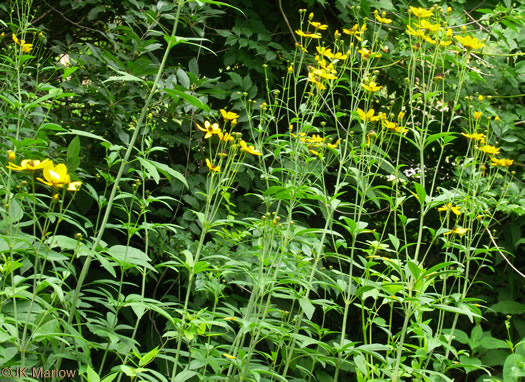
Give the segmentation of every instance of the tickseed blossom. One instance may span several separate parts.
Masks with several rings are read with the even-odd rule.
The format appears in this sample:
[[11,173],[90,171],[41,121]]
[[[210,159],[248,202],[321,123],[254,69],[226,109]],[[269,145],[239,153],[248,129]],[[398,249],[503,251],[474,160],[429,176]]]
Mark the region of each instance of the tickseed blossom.
[[226,353],[223,353],[222,355],[227,358],[233,360],[238,359],[234,356]]
[[492,160],[491,166],[497,166],[508,167],[512,165],[514,161],[515,160],[505,159],[500,159],[493,157],[491,157],[491,162]]
[[356,24],[350,29],[343,29],[343,33],[355,37],[358,41],[362,41],[361,34],[363,34],[367,29],[367,25],[365,24],[363,24],[360,28],[358,24]]
[[384,24],[388,24],[392,22],[392,19],[386,18],[386,12],[382,12],[382,13],[380,16],[379,13],[376,9],[375,12],[374,12],[376,20]]
[[74,181],[76,182],[70,182],[68,185],[67,190],[75,192],[79,190],[82,184],[82,182],[78,181]]
[[419,8],[414,7],[410,6],[409,12],[413,14],[415,17],[420,18],[427,18],[431,16],[432,16],[433,13],[432,10],[428,10],[424,8],[419,7]]
[[206,140],[214,135],[218,135],[221,131],[219,127],[218,123],[211,124],[209,121],[205,121],[204,126],[204,128],[197,124],[196,125],[198,129],[206,133],[204,137]]
[[379,91],[382,87],[383,86],[379,86],[375,81],[365,81],[365,83],[362,83],[361,86],[366,90],[372,93]]
[[383,121],[383,125],[388,129],[392,130],[398,133],[403,134],[407,132],[408,132],[408,128],[399,126],[398,125],[396,122],[392,122],[385,119]]
[[442,212],[443,211],[445,212],[450,210],[451,211],[457,216],[461,215],[460,206],[453,206],[452,203],[448,203],[448,204],[442,207],[438,208],[438,211]]
[[62,164],[59,164],[55,166],[48,166],[43,169],[43,173],[44,179],[40,178],[35,178],[40,182],[54,188],[61,188],[65,186],[69,186],[70,182],[70,177],[66,165]]
[[230,121],[239,118],[239,115],[236,113],[229,111],[229,112],[224,109],[220,109],[220,112],[223,118],[224,119]]
[[219,131],[218,136],[220,140],[226,142],[230,142],[234,140],[234,138],[231,134],[226,132],[224,133],[221,131]]
[[16,44],[21,46],[22,50],[22,52],[26,53],[30,52],[33,48],[33,44],[26,43],[25,40],[19,40],[14,33],[13,35],[12,33],[12,38],[13,40]]
[[315,72],[309,72],[308,75],[308,81],[314,83],[319,90],[325,90],[328,88],[318,80],[314,73]]
[[324,24],[319,23],[321,22],[309,21],[309,24],[313,26],[315,28],[321,30],[326,30],[328,27],[328,25]]
[[208,168],[212,171],[216,172],[220,172],[221,170],[221,169],[220,165],[213,165],[209,159],[207,158],[206,157],[205,161]]
[[441,27],[440,24],[432,24],[426,20],[422,19],[424,20],[420,20],[420,23],[415,25],[422,30],[428,30],[426,31],[434,32],[439,31]]
[[453,228],[453,229],[443,234],[445,235],[456,234],[460,236],[462,236],[466,234],[469,230],[468,228],[456,227]]
[[481,41],[479,41],[476,37],[466,36],[465,37],[459,36],[454,37],[462,44],[465,49],[470,50],[475,50],[480,49],[486,45]]
[[407,28],[406,33],[408,33],[410,35],[420,38],[425,38],[426,36],[424,30],[418,29],[417,31],[413,29],[410,25],[407,25]]
[[368,121],[373,122],[375,122],[381,119],[381,115],[375,115],[375,111],[374,109],[370,109],[365,113],[362,109],[358,108],[357,107],[357,112],[362,122]]
[[302,37],[308,38],[319,39],[322,37],[321,34],[317,33],[314,33],[304,32],[300,30],[296,30],[295,33]]
[[263,154],[257,150],[254,146],[249,146],[245,141],[241,139],[240,142],[241,147],[241,151],[243,151],[250,154],[258,156],[260,156]]
[[8,150],[8,158],[9,162],[14,162],[12,161],[16,160],[16,156],[15,152],[11,151],[13,150]]
[[43,160],[44,161],[36,160],[31,160],[27,159],[22,161],[20,166],[10,163],[6,167],[9,169],[17,171],[25,171],[23,170],[35,171],[39,169],[43,169],[47,167],[52,167],[53,165],[51,160],[47,159]]
[[480,133],[476,133],[470,134],[460,133],[464,136],[470,139],[477,140],[475,141],[480,141],[481,144],[483,144],[486,142],[486,138],[485,134]]
[[482,112],[476,111],[478,112],[474,112],[474,119],[477,120],[481,119],[482,115]]
[[496,155],[500,153],[500,148],[498,148],[494,146],[489,145],[485,145],[485,146],[480,147],[480,150],[487,154],[492,155]]

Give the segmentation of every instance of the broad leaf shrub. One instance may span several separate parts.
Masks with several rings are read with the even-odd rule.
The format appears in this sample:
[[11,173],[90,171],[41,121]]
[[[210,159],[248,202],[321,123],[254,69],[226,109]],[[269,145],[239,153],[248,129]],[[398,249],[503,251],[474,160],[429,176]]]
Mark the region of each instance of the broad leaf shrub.
[[[224,3],[206,1],[212,8],[200,8],[193,2],[178,1],[173,4],[157,4],[151,13],[131,12],[147,26],[143,35],[135,23],[114,25],[114,37],[128,47],[113,54],[104,43],[79,45],[54,65],[40,66],[46,34],[29,26],[30,3],[14,2],[18,19],[4,23],[2,116],[2,182],[0,356],[4,367],[78,370],[77,380],[95,381],[278,380],[284,381],[455,380],[471,373],[493,379],[491,366],[503,365],[503,379],[523,377],[524,345],[510,335],[510,317],[506,322],[508,337],[505,342],[482,330],[485,302],[471,293],[480,272],[490,268],[496,253],[506,258],[511,254],[497,246],[490,231],[513,178],[514,158],[495,142],[503,131],[501,119],[486,96],[469,94],[470,73],[491,41],[471,29],[448,25],[452,9],[410,7],[404,24],[380,9],[336,31],[305,10],[299,12],[300,25],[294,28],[297,44],[279,84],[266,64],[266,99],[256,100],[250,77],[229,77],[245,90],[234,90],[235,107],[224,105],[215,113],[197,89],[206,82],[193,62],[189,72],[167,65],[171,53],[204,40],[177,36],[181,23]],[[173,108],[193,115],[177,122],[196,147],[186,154],[194,163],[186,168],[187,178],[163,161],[169,150],[154,141],[169,142],[170,123],[162,115]],[[404,31],[398,40],[402,77],[392,83],[383,72],[393,64],[381,38],[394,25]],[[111,102],[74,103],[82,84],[85,92],[102,92]],[[250,171],[256,185],[239,197],[239,179]],[[191,226],[174,225],[167,216],[180,213]],[[491,363],[486,350],[499,350],[503,363]],[[254,209],[239,215],[240,205],[249,198]],[[91,78],[74,76],[82,66],[91,68]],[[79,126],[64,120],[65,128],[55,115],[70,116]],[[156,24],[156,18],[170,20],[171,28]],[[435,171],[448,163],[451,174]],[[59,85],[42,80],[59,76]],[[92,153],[81,149],[89,141]]]

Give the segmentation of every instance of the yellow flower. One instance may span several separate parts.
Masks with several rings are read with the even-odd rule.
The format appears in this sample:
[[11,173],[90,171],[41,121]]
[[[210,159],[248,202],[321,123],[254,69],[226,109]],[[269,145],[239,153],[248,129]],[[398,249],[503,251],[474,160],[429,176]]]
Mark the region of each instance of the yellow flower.
[[360,53],[363,60],[365,60],[369,58],[372,53],[371,51],[364,47],[359,50],[358,49],[358,53]]
[[223,133],[220,131],[218,135],[220,140],[225,142],[229,142],[234,140],[234,138],[231,134],[226,132],[224,133]]
[[440,28],[440,24],[432,24],[426,20],[422,19],[424,20],[420,20],[419,26],[417,23],[416,25],[418,28],[429,31],[434,32],[438,31]]
[[360,30],[358,24],[356,24],[350,29],[343,29],[343,33],[355,37],[358,41],[362,41],[362,39],[360,36],[366,29],[366,25],[365,23],[361,29]]
[[484,96],[483,95],[479,95],[478,97],[478,101],[481,102],[484,100]]
[[67,190],[69,191],[73,191],[75,192],[79,190],[82,184],[82,182],[78,181],[74,181],[76,182],[69,182]]
[[240,142],[241,147],[241,151],[243,151],[250,154],[258,156],[260,156],[263,154],[257,150],[254,146],[249,146],[245,141],[241,139]]
[[308,79],[309,81],[314,83],[319,90],[325,90],[327,89],[325,85],[320,82],[319,81],[315,76],[316,75],[312,72],[309,72],[308,75]]
[[500,159],[493,157],[491,157],[492,162],[491,165],[493,166],[497,166],[508,167],[512,165],[514,161],[515,160],[505,159]]
[[8,150],[8,158],[9,162],[14,162],[12,161],[16,160],[16,156],[15,152],[14,152],[10,150]]
[[475,141],[480,141],[481,144],[484,144],[486,140],[486,136],[485,135],[481,133],[476,133],[470,134],[460,133],[464,136],[470,139],[477,140]]
[[479,41],[476,37],[466,36],[464,37],[460,36],[456,36],[456,39],[468,50],[476,50],[481,48],[485,46],[485,44],[484,43]]
[[37,178],[37,180],[49,186],[54,187],[62,188],[65,184],[67,187],[70,183],[70,177],[67,172],[67,167],[63,164],[59,164],[55,167],[51,166],[45,167],[43,170],[43,175],[45,179]]
[[338,77],[334,75],[329,73],[324,70],[320,69],[314,69],[312,72],[313,74],[325,79],[332,80],[338,79],[336,78]]
[[33,48],[33,44],[28,44],[24,42],[21,46],[22,46],[22,52],[26,53],[30,52]]
[[482,115],[482,112],[476,111],[478,112],[474,112],[474,119],[477,120],[481,119]]
[[228,112],[224,109],[220,109],[220,112],[223,118],[223,119],[228,120],[234,120],[240,117],[239,116],[239,115],[233,112]]
[[329,143],[328,142],[327,147],[331,148],[336,149],[340,143],[340,139],[339,139],[334,143]]
[[375,13],[375,17],[377,21],[384,24],[388,24],[392,22],[392,19],[386,18],[386,14],[384,11],[380,17],[378,10],[377,12],[377,10],[373,13]]
[[208,168],[212,171],[216,172],[220,172],[221,170],[221,169],[220,165],[217,166],[212,164],[210,160],[207,158],[206,157],[205,161]]
[[432,16],[433,13],[432,10],[428,10],[424,8],[419,7],[419,8],[414,7],[410,6],[409,12],[413,14],[415,17],[420,18],[427,18],[431,16]]
[[14,33],[12,35],[12,39],[15,43],[19,45],[20,43],[20,42]]
[[420,29],[416,31],[409,25],[407,25],[407,29],[406,33],[407,33],[416,37],[420,38],[424,38],[425,36],[425,35],[424,31]]
[[26,170],[33,171],[40,169],[43,169],[47,167],[52,167],[53,165],[51,160],[47,159],[43,161],[37,160],[31,160],[25,159],[27,160],[22,160],[21,165],[19,166],[12,163],[9,163],[7,167],[9,169],[17,171],[22,171]]
[[400,121],[403,120],[406,114],[405,112],[401,111],[398,114],[397,118],[399,122]]
[[452,230],[445,233],[443,234],[445,235],[456,234],[460,236],[462,236],[466,234],[469,230],[468,228],[456,227],[455,226]]
[[371,82],[361,84],[364,89],[372,93],[375,92],[379,91],[382,87],[382,86],[377,85],[375,81],[369,81]]
[[218,124],[216,123],[212,124],[208,121],[205,121],[204,126],[204,128],[197,124],[196,125],[198,129],[206,133],[204,138],[207,139],[211,137],[213,135],[218,135],[221,131]]
[[233,360],[238,359],[234,356],[226,353],[223,353],[222,355],[227,358]]
[[490,155],[496,155],[500,153],[500,148],[498,148],[494,146],[489,145],[485,145],[485,146],[480,147],[480,150]]
[[321,30],[326,30],[328,27],[328,25],[324,24],[319,23],[321,22],[315,22],[309,21],[309,24],[313,26],[315,28]]
[[452,43],[452,41],[440,41],[440,46],[441,46],[445,47],[451,45]]
[[235,321],[236,321],[236,317],[232,317],[234,316],[230,317],[227,317],[223,318],[224,320]]
[[453,34],[452,29],[447,29],[445,37],[446,36],[448,38],[450,38]]
[[358,108],[357,107],[357,112],[362,122],[369,121],[371,122],[375,122],[381,119],[381,117],[379,115],[375,116],[375,111],[374,109],[370,109],[365,113],[362,109]]
[[447,12],[449,15],[452,11],[452,7],[448,6],[450,7],[447,7]]
[[314,33],[304,32],[300,30],[296,30],[295,33],[302,37],[308,38],[319,39],[321,38],[321,34],[317,33]]
[[438,208],[438,211],[446,211],[450,210],[451,211],[457,216],[461,215],[460,208],[462,207],[458,206],[453,206],[452,203],[448,203],[447,205],[442,207]]

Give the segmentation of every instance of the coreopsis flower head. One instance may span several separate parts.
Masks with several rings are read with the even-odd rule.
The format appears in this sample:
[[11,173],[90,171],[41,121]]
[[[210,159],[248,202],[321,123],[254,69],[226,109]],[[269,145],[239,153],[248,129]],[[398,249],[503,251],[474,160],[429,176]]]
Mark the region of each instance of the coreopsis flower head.
[[417,31],[413,29],[410,25],[407,25],[407,28],[406,33],[409,33],[407,34],[412,35],[419,38],[423,38],[425,37],[425,33],[424,30],[418,29]]
[[308,81],[314,83],[319,90],[325,90],[327,89],[325,85],[320,82],[316,77],[313,71],[312,71],[308,73]]
[[440,46],[444,47],[448,46],[452,44],[452,41],[448,40],[450,41],[440,41]]
[[370,109],[365,113],[362,109],[358,108],[356,109],[357,113],[359,116],[362,122],[368,121],[371,122],[375,122],[381,119],[381,115],[375,115],[375,111],[374,109]]
[[460,236],[462,236],[466,234],[469,230],[468,228],[456,227],[453,228],[453,229],[443,234],[445,235],[456,234]]
[[380,16],[379,13],[377,10],[374,12],[376,20],[384,24],[388,24],[392,22],[392,19],[386,18],[386,12],[382,12],[382,13]]
[[499,154],[501,149],[491,145],[487,145],[480,147],[480,150],[489,155],[495,155]]
[[245,141],[241,139],[240,142],[241,147],[241,151],[243,151],[250,154],[258,156],[260,156],[263,154],[257,150],[254,146],[249,146]]
[[334,74],[329,73],[325,70],[321,69],[313,69],[312,72],[315,76],[321,77],[321,78],[329,80],[333,80],[337,79],[337,76],[333,75]]
[[25,170],[34,171],[48,167],[52,167],[53,165],[52,161],[48,159],[42,160],[44,161],[36,160],[31,160],[27,159],[22,161],[20,166],[10,163],[6,167],[9,169],[17,171],[23,171]]
[[8,150],[8,158],[9,162],[12,162],[16,160],[16,156],[15,152],[11,151],[13,150]]
[[406,114],[404,111],[400,111],[397,116],[398,121],[399,121],[403,120]]
[[497,166],[508,167],[512,165],[514,161],[515,160],[505,159],[500,159],[493,157],[491,157],[491,162],[492,160],[491,166]]
[[209,121],[205,121],[204,126],[204,128],[197,124],[196,125],[198,129],[206,133],[204,138],[207,139],[214,135],[218,135],[221,131],[219,127],[218,123],[211,124]]
[[360,29],[358,24],[356,24],[350,29],[343,29],[343,33],[355,37],[358,41],[362,41],[362,39],[360,36],[366,29],[366,24],[364,24],[365,29],[363,31],[363,28]]
[[484,100],[484,96],[483,95],[479,95],[478,97],[478,101],[481,102]]
[[457,216],[461,215],[461,210],[460,212],[461,207],[459,206],[453,206],[452,203],[448,203],[448,204],[442,207],[438,208],[438,211],[442,212],[443,211],[445,212],[450,210],[452,212]]
[[481,144],[483,144],[486,142],[486,138],[485,134],[480,133],[476,133],[470,134],[460,133],[464,136],[470,139],[477,140],[475,141],[480,141]]
[[70,182],[68,185],[67,190],[75,192],[79,190],[82,184],[82,182],[78,181],[74,181],[76,182]]
[[14,42],[19,45],[20,43],[20,42],[16,35],[13,33],[12,36],[13,43]]
[[295,33],[302,37],[315,39],[319,39],[322,37],[321,34],[317,33],[304,32],[300,30],[296,30]]
[[328,27],[328,25],[324,24],[319,23],[321,22],[309,21],[309,24],[313,26],[315,28],[321,30],[326,30]]
[[441,27],[440,24],[432,24],[426,20],[425,19],[421,19],[423,20],[420,20],[419,24],[416,24],[417,27],[423,30],[429,31],[431,32],[435,32],[439,31]]
[[470,50],[475,50],[480,49],[486,45],[481,41],[479,41],[476,37],[466,36],[465,37],[459,36],[454,37],[462,44],[465,49]]
[[230,121],[239,118],[239,115],[235,113],[230,111],[228,112],[224,109],[220,109],[220,112],[223,118],[224,119]]
[[379,91],[382,87],[383,86],[379,86],[375,81],[366,81],[360,85],[366,90],[372,93]]
[[431,9],[429,10],[419,7],[418,8],[410,6],[409,11],[411,13],[416,17],[419,18],[427,18],[431,16],[432,16],[433,12]]
[[363,60],[367,60],[370,56],[372,53],[371,51],[364,47],[360,49],[359,48],[358,53],[360,53]]
[[226,142],[230,142],[234,140],[234,136],[226,132],[225,133],[221,132],[220,131],[218,135],[220,140]]
[[339,146],[340,142],[340,139],[339,139],[334,143],[327,143],[327,145],[326,146],[330,148],[335,149]]
[[212,171],[216,172],[220,172],[221,170],[221,169],[220,165],[213,165],[209,159],[207,158],[206,157],[205,161],[208,168]]
[[475,112],[474,113],[474,119],[477,120],[481,119],[482,115],[482,112],[477,111]]
[[44,179],[40,178],[37,178],[38,181],[51,187],[57,188],[61,188],[65,186],[69,186],[70,182],[70,177],[66,165],[62,164],[58,164],[57,166],[50,166],[43,168],[43,173]]
[[[31,44],[23,42],[21,46],[22,48],[22,52],[26,53],[30,52],[33,48],[33,44]],[[22,41],[24,41],[23,39]]]

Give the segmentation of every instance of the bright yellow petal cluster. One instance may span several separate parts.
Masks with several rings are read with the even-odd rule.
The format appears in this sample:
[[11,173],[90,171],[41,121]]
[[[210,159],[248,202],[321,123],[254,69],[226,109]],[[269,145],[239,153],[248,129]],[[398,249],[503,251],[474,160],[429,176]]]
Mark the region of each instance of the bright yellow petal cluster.
[[260,156],[263,154],[257,150],[254,146],[249,146],[245,141],[241,139],[240,142],[241,147],[241,151],[243,151],[250,154],[258,156]]
[[19,40],[13,32],[12,37],[13,41],[22,48],[22,52],[26,53],[30,52],[33,48],[33,44],[26,43],[25,40]]
[[445,233],[443,234],[445,235],[456,234],[460,236],[462,236],[466,234],[469,230],[468,228],[456,227],[455,226],[452,230]]
[[361,36],[367,29],[367,24],[363,24],[360,28],[358,24],[356,24],[350,29],[343,29],[343,33],[355,37],[358,41],[362,41],[362,37]]
[[295,33],[302,37],[308,38],[319,39],[322,37],[321,34],[317,33],[314,33],[304,32],[300,30],[296,30]]
[[221,131],[219,127],[218,123],[211,124],[209,121],[205,121],[204,126],[204,128],[198,124],[196,124],[197,128],[201,131],[206,133],[204,138],[207,139],[213,136],[214,135],[218,135]]
[[491,162],[492,160],[491,166],[497,166],[508,167],[512,165],[514,161],[515,160],[505,159],[500,159],[493,157],[491,157]]
[[206,157],[205,161],[208,168],[212,171],[216,172],[220,172],[221,170],[221,169],[220,165],[213,165],[209,159],[207,158]]
[[462,44],[465,49],[470,50],[475,50],[480,49],[486,45],[481,41],[479,41],[476,37],[466,36],[465,37],[459,36],[454,37]]
[[362,83],[361,86],[366,90],[372,93],[379,91],[382,87],[383,86],[379,86],[375,81],[367,81],[369,82]]
[[379,13],[377,10],[374,12],[376,20],[384,24],[388,24],[392,22],[392,19],[386,18],[386,12],[382,12],[382,13],[380,16]]
[[485,145],[485,146],[480,147],[480,150],[490,155],[495,155],[499,154],[501,149],[494,146],[489,145]]
[[450,210],[451,211],[457,216],[461,215],[461,210],[460,212],[461,207],[459,206],[453,206],[452,203],[448,203],[448,204],[442,207],[438,208],[438,211],[443,211],[445,212]]
[[321,30],[326,30],[328,27],[328,25],[324,24],[319,23],[321,22],[309,21],[309,24],[313,26],[315,28]]
[[408,132],[408,128],[400,126],[395,122],[387,121],[389,120],[384,119],[383,121],[383,125],[388,129],[392,130],[398,133],[403,134],[407,132]]
[[223,118],[224,119],[229,121],[234,120],[239,118],[239,115],[236,113],[229,111],[229,112],[224,109],[220,109],[220,112]]
[[477,140],[475,141],[480,141],[481,144],[483,144],[486,142],[486,138],[485,134],[480,133],[476,133],[470,134],[460,133],[464,136],[470,139]]
[[441,27],[440,24],[432,24],[426,20],[422,19],[423,20],[420,20],[419,24],[416,24],[417,27],[423,30],[429,31],[431,32],[435,32],[439,31]]
[[53,164],[51,160],[47,159],[43,161],[37,160],[31,160],[25,159],[27,160],[22,160],[21,165],[19,166],[12,163],[9,163],[7,167],[9,169],[17,171],[23,171],[25,170],[34,171],[48,167],[52,167]]
[[362,122],[368,121],[371,122],[375,122],[381,119],[381,115],[375,115],[375,111],[374,109],[370,109],[365,113],[362,109],[358,108],[357,107],[357,112]]
[[432,16],[433,13],[432,10],[428,10],[424,8],[419,7],[419,8],[414,7],[410,6],[409,12],[413,14],[415,17],[420,18],[427,18],[431,16]]

